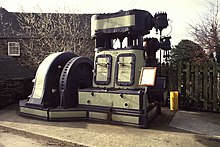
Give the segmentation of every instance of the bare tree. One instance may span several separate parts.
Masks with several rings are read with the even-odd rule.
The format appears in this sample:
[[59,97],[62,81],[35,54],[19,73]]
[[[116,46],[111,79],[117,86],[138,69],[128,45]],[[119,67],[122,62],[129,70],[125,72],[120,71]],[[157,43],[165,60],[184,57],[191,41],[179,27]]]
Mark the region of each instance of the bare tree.
[[192,28],[190,33],[191,33],[195,40],[196,41],[205,49],[206,49],[209,51],[210,57],[213,57],[213,53],[216,52],[216,57],[218,62],[220,63],[220,25],[219,18],[220,14],[219,12],[220,8],[219,1],[217,0],[215,2],[211,1],[213,2],[210,1],[207,6],[207,13],[201,17],[200,18],[200,22],[196,24],[191,24],[190,27]]
[[54,52],[63,51],[72,51],[76,54],[82,56],[86,56],[91,58],[93,54],[94,45],[94,41],[90,40],[90,19],[91,15],[81,14],[72,14],[50,13],[20,13],[17,17],[21,28],[22,35],[21,39],[23,47],[23,54],[25,58],[26,63],[36,66],[48,55]]

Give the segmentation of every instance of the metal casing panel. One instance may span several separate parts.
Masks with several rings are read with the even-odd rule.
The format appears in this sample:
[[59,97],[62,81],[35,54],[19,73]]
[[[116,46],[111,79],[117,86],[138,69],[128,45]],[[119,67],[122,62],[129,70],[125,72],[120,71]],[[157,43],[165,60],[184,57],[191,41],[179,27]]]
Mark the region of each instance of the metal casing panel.
[[112,120],[117,122],[121,122],[135,124],[140,124],[143,122],[140,122],[140,116],[134,116],[136,115],[130,116],[132,115],[126,115],[112,114]]
[[93,15],[91,19],[91,34],[94,38],[94,36],[98,36],[104,34],[113,34],[115,33],[120,34],[126,33],[135,34],[144,35],[149,33],[149,30],[151,30],[153,26],[153,17],[148,11],[140,10],[131,10],[127,11],[121,11],[114,13],[105,14]]
[[106,65],[109,64],[109,59],[107,58],[99,58],[97,61],[98,65],[97,66],[97,72],[98,70],[97,74],[96,81],[106,81],[107,84],[109,80],[108,77],[110,77],[109,73],[110,71],[111,70],[107,68],[111,66]]
[[146,107],[145,102],[144,103],[145,99],[144,91],[142,90],[105,90],[101,88],[87,88],[83,89],[79,89],[79,103],[78,107],[80,108],[88,111],[88,118],[90,119],[101,120],[117,124],[125,124],[143,127],[143,128],[147,128],[149,127],[149,123],[154,117],[160,113],[160,109],[159,105],[156,104],[158,103],[153,104],[149,107]]
[[125,91],[121,90],[117,91],[109,91],[90,89],[80,89],[79,92],[79,105],[95,106],[102,107],[109,107],[122,109],[135,110],[141,110],[145,107],[143,105],[144,103],[143,94],[139,91]]
[[86,118],[87,116],[87,111],[79,110],[67,110],[69,109],[58,110],[54,109],[56,110],[51,109],[48,114],[49,114],[49,120],[54,120],[65,119],[69,120],[67,119],[82,118]]
[[107,113],[99,112],[88,112],[89,117],[88,115],[88,117],[93,119],[97,119],[106,120],[108,119],[108,114]]
[[[95,52],[94,74],[93,83],[93,87],[106,88],[112,88],[131,89],[140,88],[138,84],[140,75],[141,68],[145,66],[145,63],[144,50],[140,49],[116,49],[112,50],[107,50],[99,51]],[[96,62],[98,57],[100,57],[101,56],[110,56],[111,58],[111,64],[107,65],[112,67],[108,69],[112,70],[111,71],[110,74],[111,76],[109,80],[111,80],[105,84],[100,84],[96,82],[97,68],[97,64],[100,64]]]
[[[139,81],[141,68],[145,66],[145,63],[144,50],[137,49],[133,49],[131,50],[127,50],[127,51],[122,50],[122,52],[119,52],[119,57],[125,55],[125,56],[130,54],[130,57],[134,56],[133,60],[134,60],[132,64],[134,69],[131,69],[130,72],[131,72],[130,74],[128,70],[127,73],[128,74],[132,75],[130,76],[126,76],[131,78],[130,82],[124,84],[120,84],[120,81],[116,79],[115,86],[115,88],[120,88],[125,89],[123,88],[130,89],[140,88],[139,84],[138,86]],[[125,72],[126,75],[126,71],[124,70],[120,70],[119,64],[121,63],[116,61],[116,73],[114,74],[117,74],[116,77],[120,75],[120,72]],[[122,73],[121,76],[124,76]]]
[[116,84],[119,85],[132,85],[134,81],[133,77],[134,73],[135,65],[136,58],[134,54],[121,54],[117,57],[116,70]]
[[40,109],[34,108],[24,107],[20,107],[20,115],[29,116],[40,118],[47,119],[48,117],[48,110],[46,109]]
[[[109,30],[111,29],[123,27],[128,27],[135,26],[135,15],[120,16],[118,17],[113,18],[97,19],[97,17],[95,14],[91,19],[91,34],[93,37],[96,33],[97,32],[103,32],[107,33],[108,28]],[[118,23],[115,23],[116,22]]]
[[[95,54],[94,66],[93,81],[93,87],[107,88],[111,88],[114,87],[114,72],[111,72],[114,70],[115,66],[115,56],[117,56],[117,52],[107,51],[109,50],[106,50],[102,51],[96,51]],[[104,63],[98,63],[99,61],[103,61],[105,59],[107,61],[109,61],[109,64],[106,63],[105,65],[107,66],[108,70],[105,71],[110,73],[108,74],[106,73],[105,75],[103,72],[103,76],[99,75],[102,73],[98,73],[99,71],[98,66],[100,65],[98,64],[102,64]],[[97,78],[100,77],[106,77],[107,75],[111,76],[107,78],[106,81],[97,81]],[[101,60],[99,60],[99,58],[104,58]],[[111,62],[110,60],[111,57]]]
[[112,55],[108,54],[100,54],[95,57],[95,68],[94,72],[95,70],[94,79],[94,83],[98,85],[106,85],[106,86],[110,84],[111,83],[112,67]]

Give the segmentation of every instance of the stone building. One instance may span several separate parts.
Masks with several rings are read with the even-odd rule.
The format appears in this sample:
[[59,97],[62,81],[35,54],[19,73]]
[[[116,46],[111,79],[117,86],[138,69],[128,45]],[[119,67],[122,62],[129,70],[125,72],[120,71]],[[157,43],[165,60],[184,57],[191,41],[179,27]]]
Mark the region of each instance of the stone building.
[[[32,87],[32,82],[31,82],[34,77],[35,72],[38,65],[32,65],[36,68],[31,68],[24,63],[30,63],[32,60],[31,54],[35,56],[36,59],[39,59],[39,64],[43,58],[37,57],[43,54],[43,57],[48,56],[42,52],[42,53],[35,49],[35,44],[33,44],[34,48],[28,55],[26,52],[29,49],[25,47],[24,43],[27,42],[38,36],[31,36],[25,32],[24,33],[24,28],[21,28],[21,23],[22,19],[18,20],[18,16],[22,16],[21,13],[15,13],[9,12],[3,8],[0,8],[0,107],[6,103],[22,98],[25,98],[31,91]],[[78,37],[74,37],[69,36],[69,39],[73,39],[70,41],[75,41],[77,45],[70,48],[77,53],[80,50],[76,50],[83,47],[77,46],[81,41],[86,40],[90,47],[89,52],[91,49],[91,56],[92,56],[95,44],[94,40],[91,39],[90,34],[90,28],[84,29],[85,23],[81,23],[77,29],[85,31]],[[88,20],[86,25],[90,27],[90,20],[91,14],[81,14],[78,18],[79,20],[84,19]],[[39,16],[34,13],[23,13],[22,15],[34,15]],[[57,19],[57,13],[52,14],[52,18]],[[67,16],[74,15],[75,14],[63,14]]]

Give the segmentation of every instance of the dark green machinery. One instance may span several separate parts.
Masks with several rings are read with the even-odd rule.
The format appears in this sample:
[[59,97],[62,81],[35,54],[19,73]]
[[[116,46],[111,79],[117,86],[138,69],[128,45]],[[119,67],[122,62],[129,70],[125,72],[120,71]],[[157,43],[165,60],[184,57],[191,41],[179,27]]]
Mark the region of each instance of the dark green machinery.
[[[161,38],[159,41],[155,38],[144,38],[143,36],[150,33],[150,30],[154,27],[159,30],[161,35],[162,30],[168,26],[167,13],[158,13],[153,17],[149,12],[141,10],[131,10],[129,11],[121,11],[117,13],[94,15],[91,20],[91,36],[95,38],[96,44],[94,62],[85,57],[81,57],[69,52],[60,52],[49,55],[40,65],[36,73],[34,87],[29,99],[20,101],[20,115],[41,118],[47,120],[61,120],[92,119],[104,121],[112,123],[125,124],[147,128],[151,120],[161,112],[159,103],[164,101],[164,96],[166,92],[166,78],[143,74],[143,69],[156,69],[157,64],[156,53],[159,48],[166,50],[170,48],[169,38]],[[141,77],[147,81],[153,81],[152,85],[145,86],[139,82]],[[120,48],[113,48],[113,40],[119,39],[120,44]],[[126,42],[125,48],[123,41]]]

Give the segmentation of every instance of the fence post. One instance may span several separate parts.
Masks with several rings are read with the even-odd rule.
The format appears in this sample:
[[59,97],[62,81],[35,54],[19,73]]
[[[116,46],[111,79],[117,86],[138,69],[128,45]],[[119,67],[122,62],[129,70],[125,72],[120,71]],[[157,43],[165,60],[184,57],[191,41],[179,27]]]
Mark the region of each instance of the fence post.
[[213,102],[212,100],[213,107],[213,111],[217,111],[217,102],[218,104],[217,99],[217,85],[218,75],[217,70],[218,66],[217,63],[214,63],[213,66]]
[[182,62],[178,62],[180,63],[177,63],[177,88],[180,95],[179,96],[179,107],[182,107],[183,103],[182,104],[183,98],[182,83],[182,76],[183,72],[182,74],[183,65],[182,67]]
[[185,75],[186,73],[185,80],[186,85],[184,86],[186,86],[185,89],[185,94],[186,106],[189,107],[190,107],[190,96],[189,98],[190,94],[190,80],[191,82],[190,77],[191,72],[190,71],[190,64],[188,61],[186,64],[186,70]]
[[218,80],[217,85],[217,111],[219,111],[220,113],[220,65],[218,65],[217,68],[217,74],[218,72],[217,78],[217,82]]
[[[208,83],[209,85],[208,80],[208,67],[207,63],[204,63],[203,66],[203,81],[202,82],[204,82],[200,84],[203,85],[201,90],[199,91],[203,91],[203,96],[202,94],[203,98],[201,99],[204,99],[203,104],[203,109],[207,110],[207,106],[208,96]],[[201,77],[200,80],[201,81]]]

